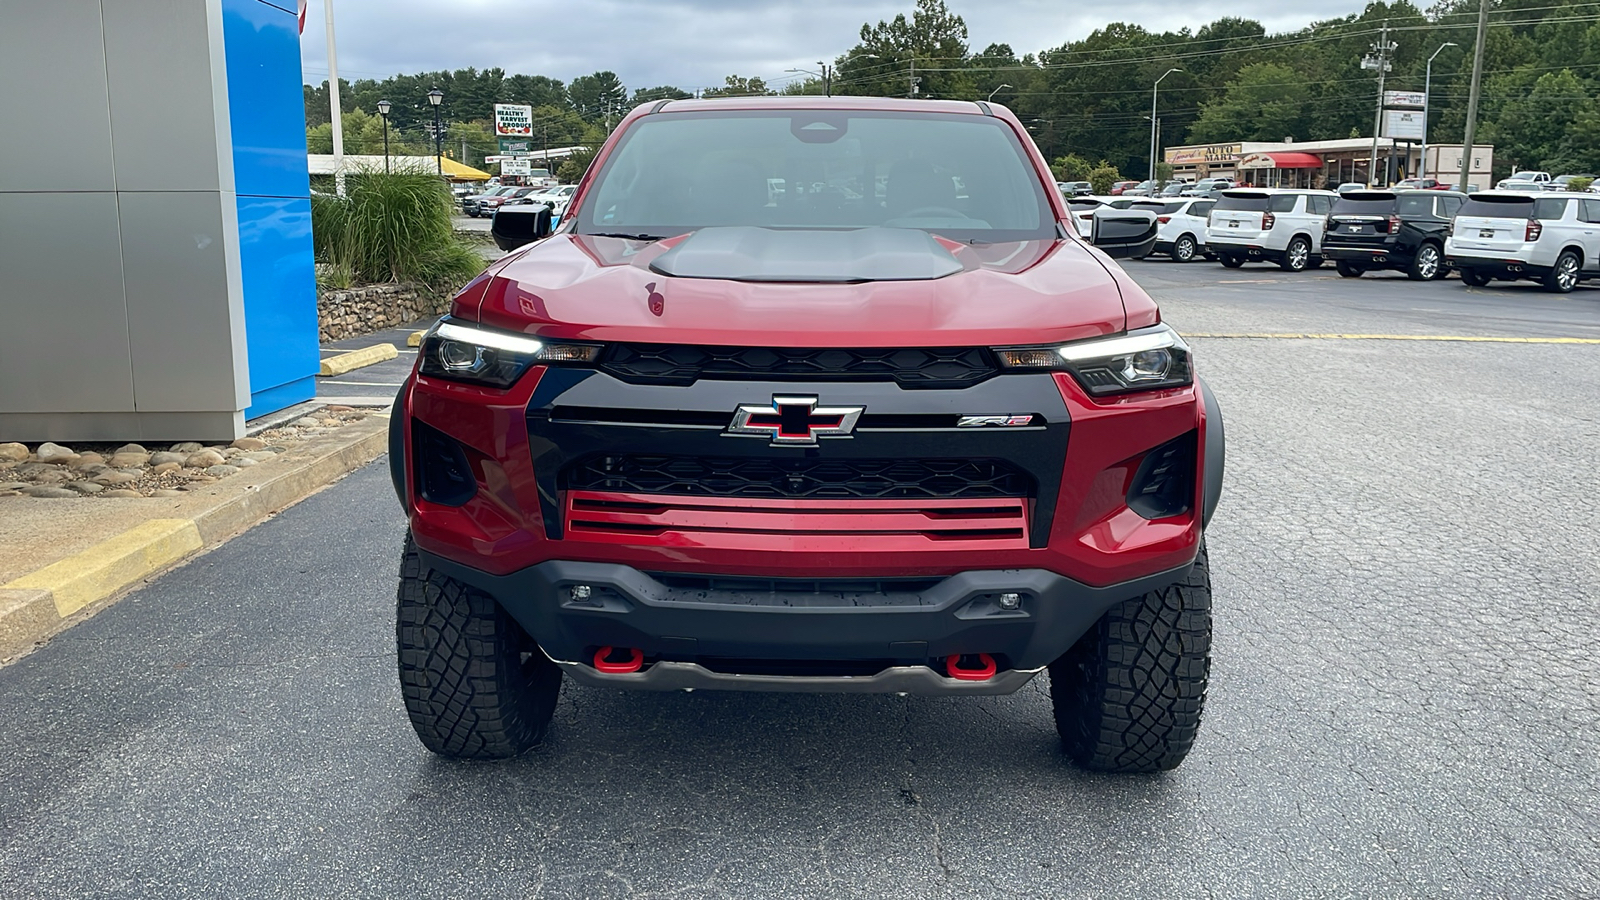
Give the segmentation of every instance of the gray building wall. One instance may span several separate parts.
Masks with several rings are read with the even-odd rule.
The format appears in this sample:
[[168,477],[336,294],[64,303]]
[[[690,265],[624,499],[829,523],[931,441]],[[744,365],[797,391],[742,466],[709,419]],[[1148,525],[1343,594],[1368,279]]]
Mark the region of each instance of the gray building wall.
[[240,436],[249,399],[243,295],[220,0],[0,0],[0,95],[0,116],[12,137],[0,143],[0,440],[222,440]]

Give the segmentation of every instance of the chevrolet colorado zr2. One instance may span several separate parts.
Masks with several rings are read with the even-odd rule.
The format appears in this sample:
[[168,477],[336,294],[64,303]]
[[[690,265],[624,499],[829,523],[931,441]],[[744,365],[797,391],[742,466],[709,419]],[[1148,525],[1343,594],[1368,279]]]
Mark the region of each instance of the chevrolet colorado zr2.
[[1211,593],[1203,531],[1222,491],[1223,420],[1183,341],[1113,258],[1148,254],[1158,225],[1149,211],[1100,210],[1083,240],[1041,154],[1010,111],[980,102],[778,97],[651,103],[632,112],[599,151],[553,235],[547,208],[496,216],[495,239],[513,250],[464,288],[425,339],[392,415],[389,463],[408,520],[398,591],[398,661],[405,706],[424,745],[448,757],[508,757],[535,745],[549,724],[563,675],[585,685],[641,689],[1008,694],[1046,670],[1065,753],[1088,769],[1142,773],[1177,766],[1198,732],[1209,669]]

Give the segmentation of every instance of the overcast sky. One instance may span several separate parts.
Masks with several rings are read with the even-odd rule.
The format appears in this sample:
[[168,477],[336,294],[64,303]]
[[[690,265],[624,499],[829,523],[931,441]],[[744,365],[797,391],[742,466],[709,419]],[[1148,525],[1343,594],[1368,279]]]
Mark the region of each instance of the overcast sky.
[[[760,76],[774,87],[793,77],[784,70],[832,60],[858,42],[860,25],[912,12],[914,0],[505,0],[334,0],[340,76],[348,81],[430,70],[499,66],[508,73],[543,74],[569,83],[575,77],[606,69],[616,72],[628,90],[670,84],[687,90],[720,85],[726,75]],[[1251,15],[1273,32],[1299,28],[1310,21],[1360,12],[1366,0],[1321,0],[1317,3],[1240,4],[1234,0],[1125,0],[1115,3],[1078,3],[1071,0],[947,0],[947,6],[966,21],[974,52],[992,43],[1009,43],[1019,56],[1079,39],[1113,19],[1137,24],[1155,32],[1194,28],[1228,15]],[[304,81],[319,85],[328,75],[324,30],[325,0],[311,0],[302,45]]]

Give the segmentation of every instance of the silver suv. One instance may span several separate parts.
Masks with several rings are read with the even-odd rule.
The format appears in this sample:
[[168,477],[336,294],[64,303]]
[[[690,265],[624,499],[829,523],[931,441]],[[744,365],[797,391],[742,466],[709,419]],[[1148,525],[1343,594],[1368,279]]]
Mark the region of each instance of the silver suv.
[[1582,280],[1600,274],[1600,197],[1590,194],[1558,192],[1536,195],[1512,192],[1483,192],[1469,196],[1455,217],[1445,244],[1445,264],[1458,270],[1465,284],[1482,287],[1494,279],[1507,280],[1530,279],[1539,281],[1549,292],[1568,293]]

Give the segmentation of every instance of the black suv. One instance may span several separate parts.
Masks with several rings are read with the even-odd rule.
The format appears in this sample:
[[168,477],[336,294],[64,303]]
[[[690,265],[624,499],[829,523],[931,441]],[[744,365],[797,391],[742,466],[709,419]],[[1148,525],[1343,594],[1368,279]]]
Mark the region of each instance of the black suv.
[[1322,257],[1333,260],[1341,276],[1354,278],[1370,270],[1388,269],[1406,272],[1414,281],[1444,278],[1449,271],[1443,262],[1443,245],[1451,220],[1466,199],[1463,193],[1419,188],[1415,190],[1355,190],[1341,195],[1335,202],[1322,239]]

